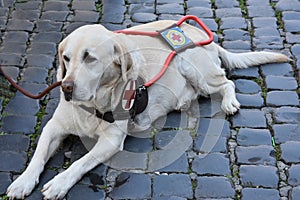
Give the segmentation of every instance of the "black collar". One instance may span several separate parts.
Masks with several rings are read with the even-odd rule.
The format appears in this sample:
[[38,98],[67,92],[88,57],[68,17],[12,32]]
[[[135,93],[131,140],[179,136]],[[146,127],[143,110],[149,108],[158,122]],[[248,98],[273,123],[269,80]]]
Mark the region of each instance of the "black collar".
[[134,119],[136,115],[142,113],[146,108],[148,104],[148,93],[147,89],[148,88],[143,85],[142,86],[143,80],[143,79],[139,77],[136,81],[135,79],[135,85],[140,87],[135,89],[135,91],[134,102],[132,106],[129,110],[125,110],[123,107],[122,103],[125,90],[127,85],[129,81],[124,85],[123,89],[123,93],[115,110],[113,111],[108,111],[104,113],[100,112],[99,110],[94,107],[88,107],[83,105],[79,105],[79,107],[88,112],[94,115],[98,118],[102,119],[110,123],[112,123],[116,120],[121,120]]

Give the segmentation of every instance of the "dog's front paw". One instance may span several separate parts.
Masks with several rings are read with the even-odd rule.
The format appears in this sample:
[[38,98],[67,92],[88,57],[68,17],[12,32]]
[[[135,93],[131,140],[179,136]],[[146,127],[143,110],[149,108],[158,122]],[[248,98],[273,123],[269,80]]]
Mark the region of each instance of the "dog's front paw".
[[235,113],[239,110],[240,106],[240,104],[235,97],[230,97],[232,98],[225,98],[223,99],[221,107],[223,111],[227,114],[231,114],[231,115]]
[[10,200],[11,199],[23,199],[31,193],[35,186],[38,182],[32,175],[23,174],[15,180],[8,188],[6,193]]
[[64,173],[60,174],[59,174],[47,183],[45,184],[42,190],[43,196],[44,194],[44,199],[50,200],[55,199],[61,199],[65,196],[68,191],[73,185],[71,182],[71,180],[65,176],[64,177]]

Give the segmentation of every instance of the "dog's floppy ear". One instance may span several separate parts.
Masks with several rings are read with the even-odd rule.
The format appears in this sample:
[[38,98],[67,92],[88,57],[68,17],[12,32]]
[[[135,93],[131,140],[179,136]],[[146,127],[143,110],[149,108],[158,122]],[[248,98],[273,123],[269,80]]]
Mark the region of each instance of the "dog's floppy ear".
[[59,68],[57,70],[57,81],[60,81],[65,77],[66,73],[66,68],[64,64],[63,57],[63,49],[62,45],[63,47],[63,43],[62,41],[59,45],[58,49],[59,63]]
[[126,82],[127,82],[127,80],[131,79],[135,80],[137,78],[138,74],[138,68],[141,63],[142,57],[142,55],[135,50],[130,52],[131,51],[128,51],[126,47],[125,47],[119,43],[115,43],[114,46],[114,63],[120,66],[123,80]]

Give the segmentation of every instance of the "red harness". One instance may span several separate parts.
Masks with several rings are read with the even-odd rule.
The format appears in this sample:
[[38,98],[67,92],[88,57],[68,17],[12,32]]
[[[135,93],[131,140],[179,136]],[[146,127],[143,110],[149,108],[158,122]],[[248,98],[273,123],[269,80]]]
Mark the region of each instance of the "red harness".
[[[102,114],[97,109],[91,110],[91,108],[82,107],[87,111],[95,114],[99,118],[103,119],[111,123],[115,121],[115,119],[121,119],[128,118],[130,115],[132,119],[137,114],[143,112],[147,105],[148,97],[147,88],[154,84],[158,80],[163,76],[167,69],[170,63],[176,54],[190,48],[197,46],[201,46],[209,44],[213,41],[213,34],[208,28],[200,19],[192,15],[188,15],[183,17],[173,25],[160,31],[150,32],[131,30],[119,30],[114,33],[121,33],[131,35],[143,35],[153,37],[161,36],[170,46],[173,50],[168,56],[162,68],[159,73],[150,80],[144,84],[140,85],[135,91],[135,93],[131,86],[134,83],[129,81],[125,87],[119,108],[121,108],[122,100],[126,100],[122,110],[127,112],[125,114],[121,112],[121,117],[115,117],[116,114],[114,114],[110,111]],[[197,42],[193,42],[185,35],[183,31],[179,28],[181,24],[188,20],[193,20],[197,22],[199,26],[203,29],[208,36],[207,40]],[[0,72],[10,83],[14,87],[22,93],[27,96],[33,99],[39,99],[41,98],[54,88],[61,85],[61,81],[55,83],[51,85],[39,94],[35,95],[31,94],[22,88],[18,85],[7,75],[3,71],[0,64]],[[126,89],[130,83],[129,90]]]
[[[154,37],[161,35],[162,31],[168,30],[173,27],[178,27],[184,22],[188,20],[192,20],[196,21],[201,28],[205,31],[209,38],[206,40],[193,43],[193,45],[183,46],[185,47],[179,50],[182,51],[188,48],[191,48],[195,46],[201,46],[209,44],[213,41],[214,37],[212,32],[209,29],[200,19],[195,16],[191,15],[188,15],[183,17],[173,25],[161,31],[151,32],[140,31],[132,30],[121,30],[115,31],[117,33],[121,33],[131,35],[142,35]],[[161,70],[156,76],[146,83],[144,85],[145,87],[149,87],[153,84],[159,79],[161,78],[167,69],[171,61],[174,57],[179,51],[177,51],[173,47],[173,50],[168,56]]]

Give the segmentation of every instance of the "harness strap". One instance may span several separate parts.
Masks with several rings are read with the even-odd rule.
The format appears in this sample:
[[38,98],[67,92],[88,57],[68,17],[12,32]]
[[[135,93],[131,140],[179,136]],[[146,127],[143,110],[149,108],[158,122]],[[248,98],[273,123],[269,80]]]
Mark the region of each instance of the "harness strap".
[[[115,120],[119,120],[134,119],[134,117],[144,111],[148,104],[148,94],[147,90],[143,85],[144,81],[141,77],[137,77],[139,78],[133,82],[135,83],[134,85],[138,88],[134,88],[130,89],[130,98],[127,94],[126,96],[127,88],[128,84],[131,84],[132,81],[128,81],[127,83],[122,86],[118,85],[117,87],[122,87],[123,92],[120,98],[119,102],[114,111],[108,111],[103,113],[94,107],[88,107],[84,105],[79,105],[79,107],[88,112],[94,115],[98,118],[102,119],[112,124]],[[125,98],[129,98],[129,99],[125,99]],[[133,93],[134,90],[134,95]]]

